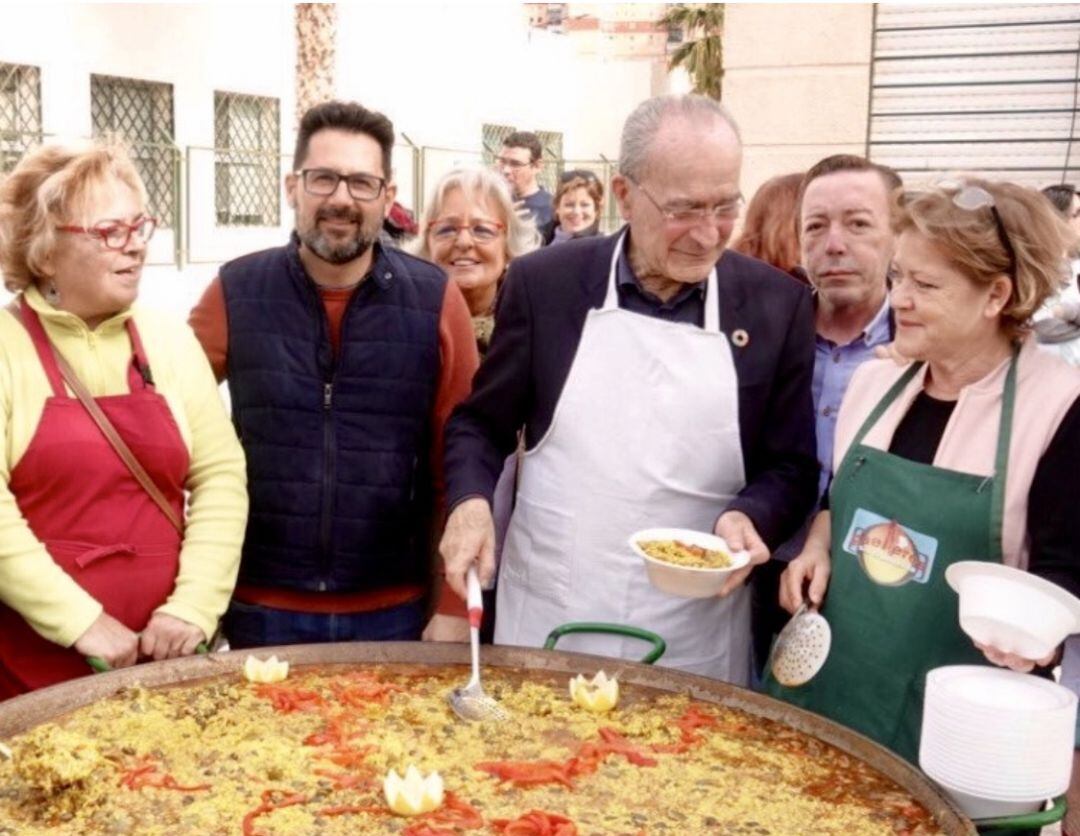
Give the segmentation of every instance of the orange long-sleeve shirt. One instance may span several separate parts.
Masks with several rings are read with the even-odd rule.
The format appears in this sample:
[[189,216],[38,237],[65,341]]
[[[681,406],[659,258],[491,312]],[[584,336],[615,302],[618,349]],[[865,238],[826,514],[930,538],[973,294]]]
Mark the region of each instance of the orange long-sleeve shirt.
[[[444,427],[452,411],[469,393],[473,376],[479,364],[479,360],[469,312],[461,292],[453,282],[448,281],[439,321],[440,371],[431,417],[432,441],[430,456],[436,506],[436,518],[440,526],[445,515],[445,482],[443,468]],[[422,591],[414,587],[405,587],[352,594],[339,594],[276,590],[239,586],[236,597],[255,603],[287,609],[316,612],[361,611],[392,606],[418,598]],[[190,315],[189,322],[210,361],[211,366],[219,382],[227,378],[228,326],[225,297],[219,276],[210,283]],[[340,338],[341,323],[349,300],[355,289],[319,288],[328,320],[330,339],[336,355]],[[438,593],[437,612],[463,616],[467,613],[464,602],[443,583]]]

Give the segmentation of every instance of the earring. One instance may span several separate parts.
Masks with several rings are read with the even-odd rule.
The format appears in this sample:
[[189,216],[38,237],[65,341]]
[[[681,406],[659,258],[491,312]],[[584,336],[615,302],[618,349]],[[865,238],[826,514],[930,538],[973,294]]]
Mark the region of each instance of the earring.
[[50,304],[54,306],[58,305],[60,301],[60,294],[56,287],[54,282],[50,282],[48,287],[43,295]]

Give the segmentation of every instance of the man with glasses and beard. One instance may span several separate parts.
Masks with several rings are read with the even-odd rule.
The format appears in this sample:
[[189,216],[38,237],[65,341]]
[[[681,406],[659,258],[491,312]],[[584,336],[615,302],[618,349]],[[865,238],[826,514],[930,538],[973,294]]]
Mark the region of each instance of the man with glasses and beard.
[[[392,124],[386,117],[354,103],[328,102],[307,110],[299,126],[292,172],[285,177],[286,198],[295,212],[295,230],[288,245],[247,255],[224,265],[189,318],[217,375],[229,383],[234,422],[246,453],[251,508],[237,586],[223,626],[232,647],[354,640],[410,640],[419,638],[431,586],[431,544],[443,502],[442,427],[451,410],[467,393],[478,362],[468,309],[458,288],[435,266],[377,242],[397,189],[391,179]],[[448,594],[440,603],[463,613],[463,605]]]
[[[450,513],[441,547],[449,583],[460,590],[473,563],[485,580],[494,570],[493,489],[522,428],[525,442],[514,509],[501,554],[495,643],[540,646],[551,629],[564,622],[602,621],[636,625],[660,633],[671,649],[660,663],[743,685],[749,680],[750,655],[749,565],[732,575],[718,597],[678,598],[652,587],[626,539],[641,528],[676,527],[719,533],[734,552],[745,549],[757,566],[797,528],[815,500],[817,477],[812,410],[813,316],[809,289],[773,267],[725,248],[743,203],[739,188],[742,148],[736,126],[721,104],[701,96],[651,98],[636,108],[623,127],[619,169],[611,188],[627,225],[614,236],[584,239],[515,258],[504,282],[493,339],[471,394],[447,426],[447,461]],[[575,635],[565,640],[569,649],[633,659],[642,652],[631,640]],[[460,638],[465,623],[438,616],[429,638]]]

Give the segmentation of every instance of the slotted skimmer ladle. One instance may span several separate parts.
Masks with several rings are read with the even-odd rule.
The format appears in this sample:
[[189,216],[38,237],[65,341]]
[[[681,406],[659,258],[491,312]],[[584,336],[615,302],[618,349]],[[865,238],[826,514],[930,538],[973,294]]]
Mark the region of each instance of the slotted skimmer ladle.
[[809,609],[808,605],[804,602],[781,631],[773,646],[770,659],[772,673],[777,682],[786,687],[796,687],[806,684],[820,671],[828,656],[831,645],[831,630],[826,619],[817,612]]
[[484,692],[480,678],[479,651],[479,632],[483,611],[483,604],[480,584],[475,564],[467,571],[467,599],[470,634],[472,673],[468,683],[462,688],[454,689],[448,696],[448,701],[455,714],[467,721],[499,721],[508,719],[508,715],[498,702]]

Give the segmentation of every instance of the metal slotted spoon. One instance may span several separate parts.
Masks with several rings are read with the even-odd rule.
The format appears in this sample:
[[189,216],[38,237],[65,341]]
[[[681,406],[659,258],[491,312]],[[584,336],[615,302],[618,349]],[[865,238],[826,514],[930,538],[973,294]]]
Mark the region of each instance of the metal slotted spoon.
[[476,568],[474,564],[467,572],[467,600],[469,617],[472,671],[471,677],[465,687],[454,689],[448,696],[449,705],[460,718],[467,721],[500,721],[508,719],[509,715],[495,700],[484,692],[480,679],[479,652],[479,629],[483,612],[482,593]]
[[770,659],[770,669],[777,682],[786,687],[796,687],[806,684],[820,671],[828,656],[831,645],[831,629],[825,618],[815,611],[809,610],[808,605],[804,602],[781,631],[773,646]]

